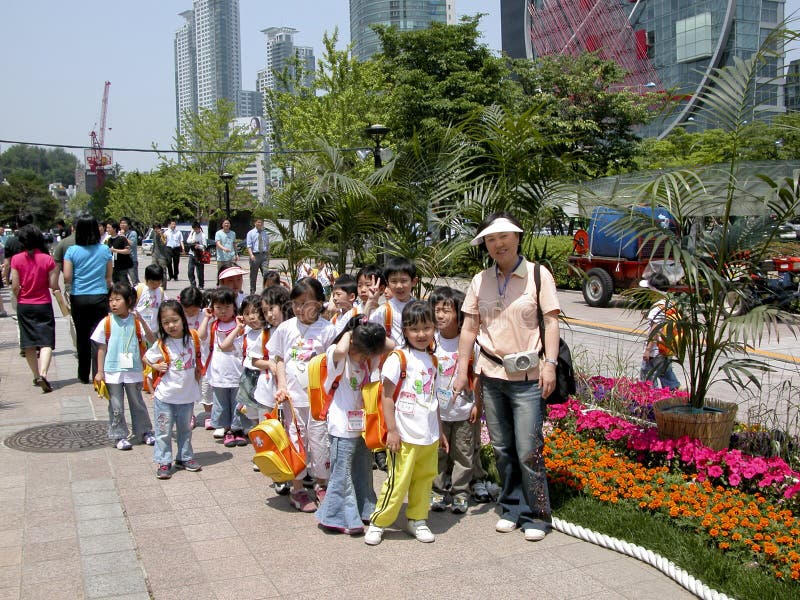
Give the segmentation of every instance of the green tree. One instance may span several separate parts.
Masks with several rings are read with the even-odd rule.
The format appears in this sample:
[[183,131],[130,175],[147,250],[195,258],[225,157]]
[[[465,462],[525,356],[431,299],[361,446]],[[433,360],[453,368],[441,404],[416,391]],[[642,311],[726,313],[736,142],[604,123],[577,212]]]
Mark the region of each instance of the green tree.
[[559,154],[571,154],[576,160],[573,164],[582,178],[593,178],[634,166],[638,138],[634,127],[648,122],[652,110],[665,101],[660,94],[642,93],[647,90],[629,91],[621,86],[626,72],[613,61],[604,60],[592,52],[576,56],[545,56],[533,61],[518,59],[513,62],[512,69],[522,86],[521,109],[525,110],[534,105],[542,106],[536,117],[541,134],[561,145]]
[[47,229],[52,225],[58,214],[60,209],[58,202],[49,193],[45,181],[36,173],[29,169],[17,169],[6,176],[7,184],[0,184],[0,222],[11,226],[15,225],[17,215],[23,212],[30,212],[34,217],[36,225],[43,229]]
[[479,43],[480,34],[478,30],[480,15],[465,18],[457,25],[433,23],[428,29],[402,32],[393,27],[378,25],[373,26],[381,41],[383,50],[376,60],[387,76],[389,111],[386,123],[400,139],[410,139],[415,131],[427,134],[461,121],[477,109],[495,104],[505,104],[520,93],[518,84],[510,79],[506,61],[493,55],[486,45]]
[[163,222],[176,214],[186,210],[185,206],[175,200],[174,194],[170,193],[168,184],[169,178],[164,174],[165,168],[151,173],[141,173],[137,171],[125,173],[119,178],[109,193],[108,203],[105,209],[107,215],[116,219],[126,216],[132,218],[145,228],[157,222]]
[[78,163],[76,156],[59,148],[47,149],[21,144],[11,146],[0,154],[0,174],[7,176],[17,170],[29,169],[41,176],[46,184],[60,182],[66,186],[75,184],[75,169]]

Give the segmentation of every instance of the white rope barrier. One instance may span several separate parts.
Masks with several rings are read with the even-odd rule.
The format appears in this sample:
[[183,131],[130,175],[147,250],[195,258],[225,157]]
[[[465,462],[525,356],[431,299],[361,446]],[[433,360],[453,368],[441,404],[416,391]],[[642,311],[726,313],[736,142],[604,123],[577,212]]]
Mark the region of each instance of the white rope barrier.
[[617,539],[553,517],[552,522],[553,528],[565,534],[615,551],[630,557],[635,558],[652,566],[696,596],[704,600],[733,600],[728,596],[710,588],[667,559],[641,546]]

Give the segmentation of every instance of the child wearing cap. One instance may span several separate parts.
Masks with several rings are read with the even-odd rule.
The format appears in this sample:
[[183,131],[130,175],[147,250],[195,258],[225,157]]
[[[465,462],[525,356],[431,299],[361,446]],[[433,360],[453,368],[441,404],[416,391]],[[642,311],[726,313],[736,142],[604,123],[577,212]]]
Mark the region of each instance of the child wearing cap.
[[235,265],[226,268],[219,273],[219,286],[226,287],[234,291],[236,309],[240,308],[245,297],[243,290],[243,277],[246,272],[240,267]]
[[662,388],[668,388],[674,391],[679,387],[680,383],[673,370],[668,349],[658,342],[665,333],[668,314],[672,309],[668,304],[668,300],[664,295],[670,284],[669,279],[662,273],[655,273],[649,279],[640,281],[640,287],[649,288],[661,296],[652,306],[648,313],[649,332],[645,344],[640,373],[640,381],[651,381],[654,385],[658,382]]

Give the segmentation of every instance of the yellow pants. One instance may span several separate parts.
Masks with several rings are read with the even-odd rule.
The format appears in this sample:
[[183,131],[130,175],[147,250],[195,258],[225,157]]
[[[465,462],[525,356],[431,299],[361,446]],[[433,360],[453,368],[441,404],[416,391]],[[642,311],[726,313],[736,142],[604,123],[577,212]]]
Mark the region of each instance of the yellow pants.
[[384,483],[375,510],[370,519],[371,523],[379,527],[387,527],[395,522],[407,493],[408,499],[406,515],[409,520],[425,520],[428,516],[432,483],[438,471],[438,441],[430,445],[424,446],[401,442],[400,452],[387,452],[388,477]]

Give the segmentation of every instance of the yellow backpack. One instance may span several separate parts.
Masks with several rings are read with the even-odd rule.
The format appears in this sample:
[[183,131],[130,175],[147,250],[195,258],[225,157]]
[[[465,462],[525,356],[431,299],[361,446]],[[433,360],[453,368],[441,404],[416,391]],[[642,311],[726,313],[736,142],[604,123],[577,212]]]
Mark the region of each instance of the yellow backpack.
[[327,357],[327,353],[322,353],[313,357],[308,365],[308,396],[312,418],[319,421],[323,421],[327,419],[327,414],[335,392],[342,378],[342,374],[339,374],[334,380],[330,390],[326,390],[324,386],[328,374]]

